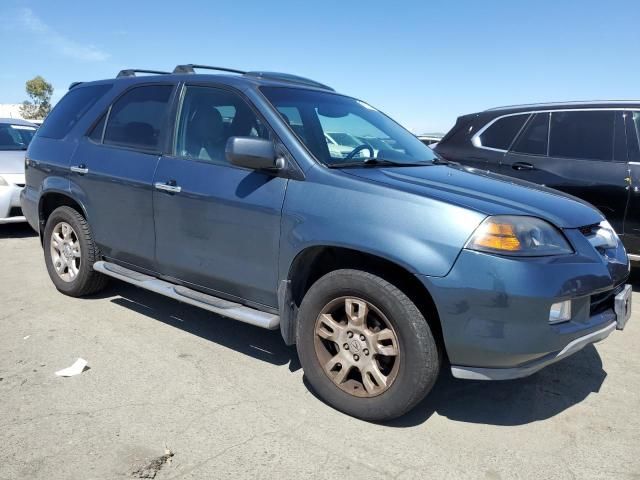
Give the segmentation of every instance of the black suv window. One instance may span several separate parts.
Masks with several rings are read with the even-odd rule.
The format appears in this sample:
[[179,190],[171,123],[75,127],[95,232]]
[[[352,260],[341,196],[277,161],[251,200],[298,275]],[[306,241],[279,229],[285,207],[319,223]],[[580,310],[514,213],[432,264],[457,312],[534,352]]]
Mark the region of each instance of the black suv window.
[[170,99],[173,88],[171,85],[147,85],[133,88],[127,92],[112,105],[104,133],[104,144],[115,145],[150,151],[158,151],[160,146],[160,134],[166,123]]
[[529,121],[523,132],[518,139],[513,147],[513,151],[519,153],[537,155],[546,155],[547,151],[549,120],[549,113],[538,113]]
[[209,87],[189,86],[186,90],[180,111],[175,150],[177,156],[207,161],[220,164],[228,164],[225,154],[225,148],[228,139],[233,136],[252,136],[266,139],[270,138],[269,131],[243,99],[233,92],[221,89]]
[[480,135],[480,139],[482,146],[503,150],[507,150],[511,144],[514,138],[520,130],[529,116],[529,114],[524,114],[520,115],[515,115],[504,117],[496,121]]
[[626,134],[629,157],[629,161],[640,161],[640,112],[635,111],[633,112],[626,112]]
[[73,127],[92,106],[111,88],[111,84],[103,84],[99,85],[79,86],[69,91],[60,101],[47,117],[43,124],[38,130],[37,135],[44,137],[56,139],[61,139],[70,132]]
[[614,139],[614,111],[575,111],[553,112],[551,116],[551,125],[549,155],[559,157],[608,161],[612,160]]

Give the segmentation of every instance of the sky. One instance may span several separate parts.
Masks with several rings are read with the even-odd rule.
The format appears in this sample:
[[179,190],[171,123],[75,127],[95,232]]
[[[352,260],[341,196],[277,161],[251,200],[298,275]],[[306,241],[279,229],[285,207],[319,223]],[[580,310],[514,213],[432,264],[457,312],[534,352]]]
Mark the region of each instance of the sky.
[[55,87],[54,102],[63,96],[71,82],[111,78],[122,68],[172,69],[180,63],[197,63],[251,70],[281,71],[309,77],[333,87],[339,92],[362,99],[393,117],[415,133],[446,132],[460,115],[501,105],[553,101],[640,98],[640,1],[555,0],[505,1],[430,0],[414,1],[252,1],[181,0],[177,2],[139,0],[95,2],[68,0],[0,0],[0,103],[19,103],[26,99],[24,81],[41,74]]

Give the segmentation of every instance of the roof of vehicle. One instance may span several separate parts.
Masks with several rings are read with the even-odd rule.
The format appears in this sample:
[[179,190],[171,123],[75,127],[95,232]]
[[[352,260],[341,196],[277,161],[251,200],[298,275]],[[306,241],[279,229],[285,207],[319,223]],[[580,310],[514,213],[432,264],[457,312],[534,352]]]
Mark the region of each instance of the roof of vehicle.
[[16,125],[31,126],[35,128],[39,127],[38,126],[38,125],[26,120],[15,118],[0,118],[0,124],[9,124]]
[[488,109],[480,113],[516,113],[522,111],[533,111],[555,109],[561,108],[566,109],[606,108],[640,108],[640,100],[592,100],[590,101],[574,101],[560,102],[538,103],[517,105],[503,106]]
[[[185,64],[176,66],[173,72],[143,69],[129,69],[121,70],[115,78],[120,82],[128,82],[133,83],[161,81],[180,81],[197,79],[206,81],[208,80],[238,86],[249,84],[260,86],[278,86],[293,87],[331,91],[335,90],[324,84],[308,78],[286,73],[261,71],[245,71],[224,67],[218,67],[195,64]],[[214,74],[208,73],[197,73],[195,69],[201,69],[222,72]],[[82,84],[96,82],[75,82],[70,85],[70,89]],[[137,76],[142,72],[145,76]]]

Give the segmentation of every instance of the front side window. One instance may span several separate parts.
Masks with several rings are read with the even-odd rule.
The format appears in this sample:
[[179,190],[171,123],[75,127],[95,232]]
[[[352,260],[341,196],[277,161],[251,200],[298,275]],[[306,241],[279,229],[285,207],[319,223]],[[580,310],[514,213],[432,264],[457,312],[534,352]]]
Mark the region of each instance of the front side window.
[[549,120],[549,113],[538,113],[530,120],[522,133],[517,140],[512,150],[519,153],[534,155],[546,155],[547,151]]
[[173,88],[171,85],[147,85],[133,88],[124,94],[112,105],[104,133],[103,143],[105,144],[149,151],[160,151],[161,132],[166,124],[169,106],[169,102]]
[[520,115],[511,115],[499,119],[489,126],[486,130],[481,133],[480,138],[481,146],[491,148],[502,150],[508,150],[515,137],[521,129],[528,118],[530,114],[522,114]]
[[[348,97],[328,92],[282,87],[262,87],[261,91],[311,153],[321,162],[329,166],[356,166],[368,161],[370,164],[387,162],[400,165],[430,162],[435,158],[435,154],[412,134],[376,109],[361,101]],[[297,112],[294,121],[292,113]]]
[[220,164],[228,164],[225,154],[226,143],[229,138],[235,136],[247,137],[247,136],[270,139],[269,131],[243,99],[233,92],[221,89],[209,87],[190,86],[186,88],[181,107],[176,138],[175,151],[177,156],[205,161]]
[[36,128],[28,125],[7,124],[0,124],[0,151],[13,150],[26,150],[36,131]]
[[551,117],[549,155],[555,157],[609,161],[613,159],[614,141],[614,111],[600,110],[602,111],[574,111],[552,112]]
[[100,84],[98,85],[78,86],[69,91],[54,108],[45,120],[43,124],[38,130],[38,136],[56,139],[60,139],[67,135],[75,125],[100,98],[111,88],[111,84]]

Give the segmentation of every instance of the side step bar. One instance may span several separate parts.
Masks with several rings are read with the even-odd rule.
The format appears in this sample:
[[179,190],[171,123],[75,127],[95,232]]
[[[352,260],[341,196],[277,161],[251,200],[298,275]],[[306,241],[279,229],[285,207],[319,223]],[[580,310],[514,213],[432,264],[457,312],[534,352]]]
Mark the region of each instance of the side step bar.
[[279,316],[265,312],[203,293],[125,268],[110,262],[98,261],[93,264],[94,270],[111,277],[127,282],[136,286],[215,313],[219,315],[271,330],[278,328],[279,324]]

